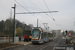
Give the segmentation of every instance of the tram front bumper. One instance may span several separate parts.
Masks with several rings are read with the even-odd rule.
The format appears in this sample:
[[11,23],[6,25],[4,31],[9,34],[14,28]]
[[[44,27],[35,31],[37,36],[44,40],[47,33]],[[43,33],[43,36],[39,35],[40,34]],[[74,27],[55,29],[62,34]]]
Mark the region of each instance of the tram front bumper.
[[33,44],[34,43],[39,43],[39,40],[31,40]]

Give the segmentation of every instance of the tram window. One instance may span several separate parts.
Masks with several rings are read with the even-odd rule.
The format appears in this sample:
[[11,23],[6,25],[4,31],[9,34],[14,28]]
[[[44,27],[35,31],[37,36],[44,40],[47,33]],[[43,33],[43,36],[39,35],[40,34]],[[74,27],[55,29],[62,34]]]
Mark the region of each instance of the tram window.
[[43,34],[42,32],[41,37],[43,40]]
[[38,38],[39,36],[39,31],[33,31],[32,34],[32,38]]
[[46,33],[44,33],[44,37],[46,37]]

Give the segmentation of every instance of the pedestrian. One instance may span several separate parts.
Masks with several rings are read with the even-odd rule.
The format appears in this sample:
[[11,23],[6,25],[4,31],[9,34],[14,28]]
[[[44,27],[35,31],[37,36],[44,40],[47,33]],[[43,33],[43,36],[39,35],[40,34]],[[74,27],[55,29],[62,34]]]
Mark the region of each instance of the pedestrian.
[[19,41],[21,41],[21,36],[19,36]]
[[31,36],[29,36],[29,41],[31,41]]
[[27,41],[28,43],[28,36],[26,35],[24,35],[24,42]]
[[28,42],[28,38],[29,39],[27,35],[26,37],[26,41]]
[[26,40],[26,35],[24,35],[24,43]]

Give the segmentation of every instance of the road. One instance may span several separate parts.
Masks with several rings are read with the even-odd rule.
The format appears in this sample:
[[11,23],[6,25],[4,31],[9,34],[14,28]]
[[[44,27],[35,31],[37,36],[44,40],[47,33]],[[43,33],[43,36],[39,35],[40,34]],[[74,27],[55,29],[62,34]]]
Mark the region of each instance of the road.
[[72,47],[71,50],[73,49],[73,50],[75,49],[73,48],[74,46],[70,46],[65,44],[65,39],[62,39],[62,37],[57,37],[57,38],[53,40],[43,44],[35,44],[33,45],[32,43],[27,45],[23,45],[16,47],[5,49],[3,50],[59,50],[57,49],[62,50],[60,49],[64,50],[68,50],[69,49],[70,50],[70,48],[67,48],[67,46],[70,47]]

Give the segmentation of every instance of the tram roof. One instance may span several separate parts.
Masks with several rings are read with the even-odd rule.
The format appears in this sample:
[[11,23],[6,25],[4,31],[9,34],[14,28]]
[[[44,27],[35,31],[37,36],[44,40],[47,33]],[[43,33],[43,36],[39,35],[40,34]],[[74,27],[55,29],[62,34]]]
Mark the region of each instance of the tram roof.
[[44,32],[51,32],[47,29],[44,29],[40,27],[35,27],[32,29],[38,29],[43,31]]

